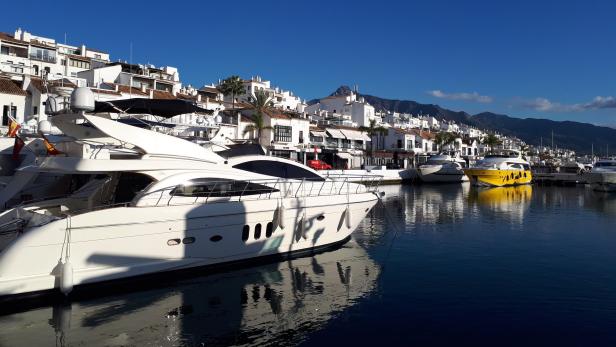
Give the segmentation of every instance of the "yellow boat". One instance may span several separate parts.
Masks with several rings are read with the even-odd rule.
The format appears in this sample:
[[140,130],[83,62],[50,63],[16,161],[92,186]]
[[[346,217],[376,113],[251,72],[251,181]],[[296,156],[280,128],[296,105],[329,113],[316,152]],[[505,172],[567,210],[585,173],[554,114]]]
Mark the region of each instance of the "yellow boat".
[[508,150],[503,152],[490,154],[487,155],[473,167],[464,170],[465,174],[469,177],[470,182],[474,185],[479,186],[489,186],[496,187],[528,184],[532,182],[532,176],[529,163],[522,158],[519,151],[512,150]]

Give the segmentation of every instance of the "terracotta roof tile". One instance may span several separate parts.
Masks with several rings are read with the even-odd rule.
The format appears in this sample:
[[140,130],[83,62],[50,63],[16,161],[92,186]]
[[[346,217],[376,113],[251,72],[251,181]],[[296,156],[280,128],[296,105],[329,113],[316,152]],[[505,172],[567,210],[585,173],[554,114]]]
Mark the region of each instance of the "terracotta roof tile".
[[21,84],[20,82],[5,78],[0,78],[0,94],[6,94],[23,96],[27,96],[28,94],[27,92],[22,89],[20,85]]
[[153,98],[154,99],[176,99],[178,98],[171,93],[166,91],[164,91],[156,90],[152,90]]
[[0,40],[9,42],[22,45],[28,45],[28,42],[17,39],[14,38],[14,36],[6,33],[0,32]]

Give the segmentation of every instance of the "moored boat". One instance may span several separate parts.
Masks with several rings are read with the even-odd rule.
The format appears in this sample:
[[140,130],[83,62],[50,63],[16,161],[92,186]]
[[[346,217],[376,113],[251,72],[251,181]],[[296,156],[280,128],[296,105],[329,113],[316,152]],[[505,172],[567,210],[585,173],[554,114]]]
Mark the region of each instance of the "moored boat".
[[376,186],[367,186],[321,177],[287,179],[238,169],[225,164],[225,160],[212,151],[182,139],[138,128],[81,111],[75,114],[54,115],[52,122],[66,134],[76,139],[60,148],[63,155],[49,156],[23,170],[71,175],[86,175],[93,178],[69,196],[33,202],[10,209],[0,214],[0,297],[58,289],[67,294],[76,286],[132,277],[300,252],[311,251],[345,242],[353,231],[378,200]]
[[523,159],[519,151],[511,150],[507,150],[496,153],[488,154],[473,167],[463,170],[473,185],[482,186],[506,186],[524,184],[528,184],[532,182],[532,175],[529,162]]
[[584,176],[586,180],[594,190],[599,191],[608,192],[612,192],[616,191],[616,160],[612,159],[604,159],[596,162],[593,166],[590,172],[585,173]]
[[422,181],[431,183],[434,182],[459,182],[468,181],[468,177],[465,175],[464,170],[467,166],[467,162],[455,154],[451,155],[446,153],[431,156],[425,164],[419,166],[418,171],[419,176]]

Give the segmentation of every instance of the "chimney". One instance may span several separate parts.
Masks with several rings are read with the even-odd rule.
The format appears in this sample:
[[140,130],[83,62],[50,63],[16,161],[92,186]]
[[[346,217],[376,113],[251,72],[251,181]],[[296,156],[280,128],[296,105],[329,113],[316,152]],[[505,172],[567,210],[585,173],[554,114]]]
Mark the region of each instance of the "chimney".
[[22,30],[23,29],[20,28],[16,29],[14,35],[14,39],[21,40],[22,40]]
[[80,51],[81,55],[81,56],[85,57],[86,55],[86,46],[83,44],[82,43]]

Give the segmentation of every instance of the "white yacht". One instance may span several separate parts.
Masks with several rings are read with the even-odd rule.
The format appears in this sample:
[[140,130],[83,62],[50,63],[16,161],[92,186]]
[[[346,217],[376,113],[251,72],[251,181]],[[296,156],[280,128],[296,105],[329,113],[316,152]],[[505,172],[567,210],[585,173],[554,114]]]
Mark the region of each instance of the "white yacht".
[[585,173],[584,176],[586,180],[591,186],[595,191],[611,192],[616,191],[616,160],[612,159],[605,159],[595,162],[590,172]]
[[467,162],[454,153],[449,154],[445,153],[431,156],[425,164],[419,166],[418,171],[420,177],[423,182],[459,182],[468,181],[468,177],[464,173],[463,169],[467,167]]
[[212,151],[185,140],[120,123],[108,118],[86,114],[83,110],[93,110],[78,94],[90,92],[76,89],[72,110],[82,110],[78,113],[53,116],[52,123],[76,141],[63,143],[59,149],[63,155],[45,157],[36,163],[20,170],[71,175],[88,175],[93,178],[71,195],[17,206],[0,214],[0,296],[31,293],[59,289],[66,294],[76,286],[137,276],[301,252],[308,252],[345,242],[354,230],[378,200],[377,185],[367,186],[322,177],[295,179],[277,178],[234,168]]

